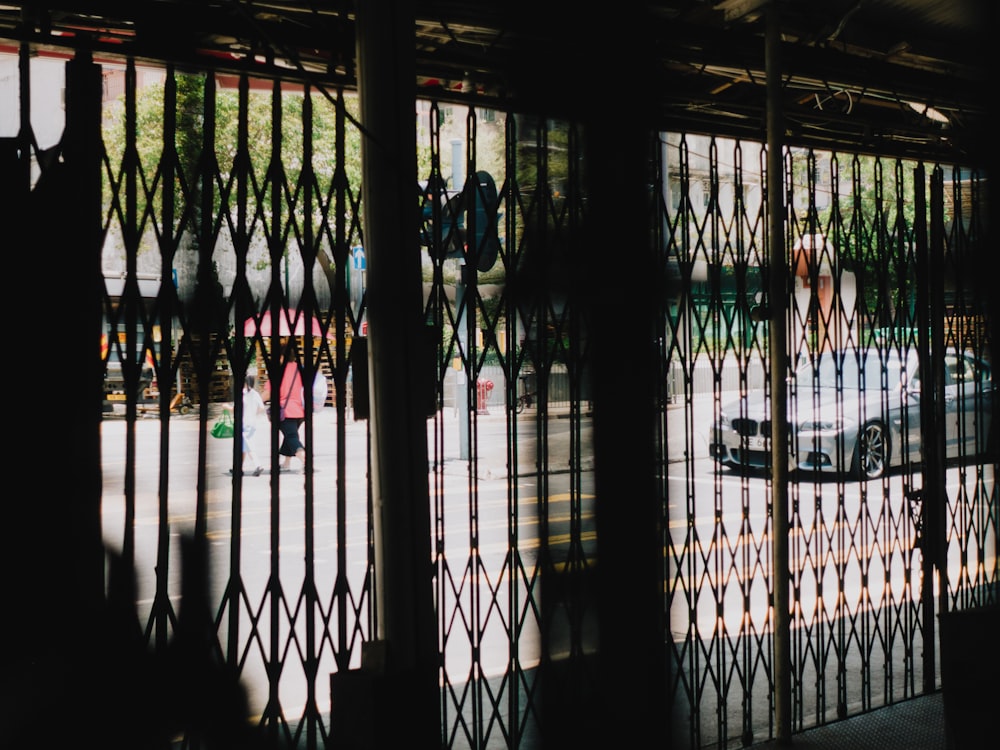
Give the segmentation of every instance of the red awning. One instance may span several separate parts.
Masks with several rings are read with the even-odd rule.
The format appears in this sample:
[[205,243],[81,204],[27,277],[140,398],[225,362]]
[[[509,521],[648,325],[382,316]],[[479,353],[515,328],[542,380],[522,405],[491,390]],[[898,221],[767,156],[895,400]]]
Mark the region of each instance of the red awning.
[[[294,310],[282,309],[279,314],[278,335],[283,337],[307,335],[307,328],[315,338],[324,336],[320,321],[316,317]],[[270,310],[265,310],[260,315],[247,318],[244,324],[244,335],[249,338],[257,335],[259,329],[261,337],[268,337],[272,335],[272,318]],[[326,338],[333,338],[333,331],[327,331]]]

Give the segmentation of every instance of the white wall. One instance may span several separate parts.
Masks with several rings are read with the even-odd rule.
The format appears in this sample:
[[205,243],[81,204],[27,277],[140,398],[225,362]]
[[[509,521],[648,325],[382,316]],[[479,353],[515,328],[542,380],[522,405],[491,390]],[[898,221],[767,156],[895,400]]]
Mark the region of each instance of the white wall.
[[[64,127],[64,101],[65,59],[35,56],[30,59],[31,75],[30,105],[31,125],[39,148],[46,149],[56,145],[61,138]],[[21,99],[18,55],[0,52],[0,137],[15,137],[20,129],[20,103]]]

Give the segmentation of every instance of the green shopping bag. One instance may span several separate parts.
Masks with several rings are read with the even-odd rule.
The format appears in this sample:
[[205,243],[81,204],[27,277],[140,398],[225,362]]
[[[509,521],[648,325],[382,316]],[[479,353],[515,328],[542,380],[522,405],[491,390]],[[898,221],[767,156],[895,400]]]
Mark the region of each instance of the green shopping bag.
[[211,429],[211,433],[212,437],[221,439],[226,438],[232,438],[235,433],[234,421],[231,414],[228,410],[224,410],[221,416],[216,420]]

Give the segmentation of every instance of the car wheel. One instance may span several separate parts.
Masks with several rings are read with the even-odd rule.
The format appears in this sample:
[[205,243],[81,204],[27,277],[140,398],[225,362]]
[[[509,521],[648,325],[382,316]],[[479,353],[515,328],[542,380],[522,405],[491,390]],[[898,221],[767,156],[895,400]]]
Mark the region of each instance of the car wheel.
[[865,424],[859,433],[852,461],[851,474],[859,480],[877,479],[882,477],[889,465],[890,451],[889,437],[884,425],[877,421],[872,421]]

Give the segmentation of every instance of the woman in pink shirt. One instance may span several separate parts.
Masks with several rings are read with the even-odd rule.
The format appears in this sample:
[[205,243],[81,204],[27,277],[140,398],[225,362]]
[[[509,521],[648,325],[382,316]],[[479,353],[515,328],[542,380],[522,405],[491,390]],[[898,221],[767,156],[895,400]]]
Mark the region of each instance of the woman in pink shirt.
[[[294,339],[290,338],[283,347],[281,355],[282,375],[278,394],[280,413],[279,431],[283,434],[279,452],[283,459],[280,471],[291,471],[291,458],[296,457],[305,464],[305,450],[299,435],[299,429],[305,417],[301,372],[298,361],[298,357]],[[276,396],[271,388],[271,399]]]

